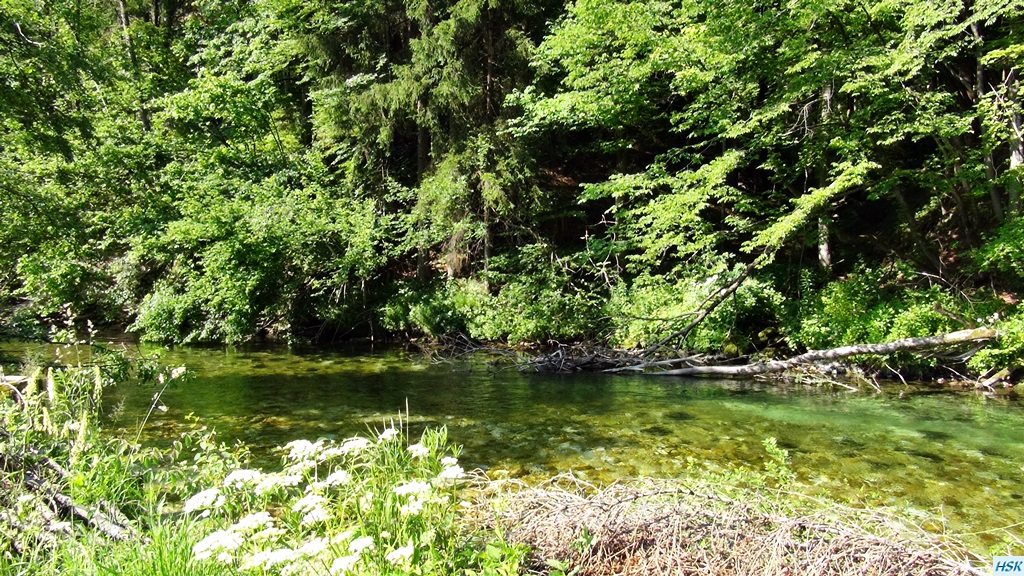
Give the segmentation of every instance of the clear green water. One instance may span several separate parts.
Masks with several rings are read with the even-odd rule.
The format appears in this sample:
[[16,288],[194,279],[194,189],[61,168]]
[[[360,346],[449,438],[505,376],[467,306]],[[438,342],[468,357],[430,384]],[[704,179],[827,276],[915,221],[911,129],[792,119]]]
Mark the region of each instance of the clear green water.
[[[360,354],[181,349],[164,352],[164,363],[190,367],[192,380],[163,392],[167,412],[154,412],[144,431],[153,442],[165,441],[185,426],[185,414],[194,413],[227,440],[241,439],[268,463],[276,458],[272,448],[298,438],[337,437],[362,434],[409,409],[413,435],[426,426],[446,425],[452,441],[463,446],[462,463],[535,481],[569,470],[596,483],[640,475],[670,478],[685,475],[690,457],[710,465],[760,467],[766,457],[761,441],[770,436],[790,452],[792,468],[808,488],[857,505],[896,507],[911,515],[940,515],[948,532],[964,536],[979,551],[1004,540],[997,529],[1024,522],[1024,406],[1016,400],[987,398],[971,393],[910,392],[901,386],[882,393],[853,393],[746,382],[673,379],[631,376],[522,374],[478,364],[434,365],[397,352]],[[155,391],[150,387],[125,386],[115,391],[108,406],[123,400],[124,411],[117,425],[135,434]]]

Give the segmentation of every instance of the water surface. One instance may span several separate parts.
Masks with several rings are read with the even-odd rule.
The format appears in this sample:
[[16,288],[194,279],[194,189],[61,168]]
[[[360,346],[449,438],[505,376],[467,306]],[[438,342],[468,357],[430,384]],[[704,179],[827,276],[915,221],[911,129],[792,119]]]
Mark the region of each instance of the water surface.
[[[163,392],[160,402],[168,411],[156,411],[145,424],[144,434],[154,442],[166,442],[186,426],[185,415],[194,414],[226,440],[244,440],[266,464],[278,457],[272,448],[298,438],[342,438],[380,428],[407,410],[412,435],[428,426],[445,425],[453,442],[463,446],[462,464],[533,481],[571,470],[588,481],[603,482],[642,475],[669,478],[684,476],[693,460],[707,465],[760,468],[767,458],[761,442],[771,436],[790,453],[792,467],[805,487],[857,505],[895,507],[912,516],[941,518],[932,528],[963,535],[978,549],[1001,543],[1004,537],[998,529],[1024,522],[1024,410],[1018,401],[973,394],[912,392],[900,386],[875,394],[739,381],[716,381],[635,376],[523,374],[478,363],[432,364],[414,355],[392,352],[354,354],[276,350],[176,349],[162,353],[164,363],[189,367],[192,378]],[[154,392],[151,387],[121,386],[107,406],[124,401],[117,425],[134,434],[145,416]]]

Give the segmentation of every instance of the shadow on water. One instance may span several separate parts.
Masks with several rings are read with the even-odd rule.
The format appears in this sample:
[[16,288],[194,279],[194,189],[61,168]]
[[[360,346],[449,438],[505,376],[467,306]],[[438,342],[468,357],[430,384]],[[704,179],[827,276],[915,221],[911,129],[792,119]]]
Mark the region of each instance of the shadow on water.
[[[1024,410],[1017,402],[993,401],[976,395],[887,393],[872,394],[767,384],[753,381],[715,381],[599,375],[531,375],[474,364],[433,365],[399,352],[353,354],[267,350],[174,349],[163,354],[165,364],[189,366],[192,380],[167,390],[161,399],[168,411],[154,413],[144,430],[149,442],[166,443],[188,425],[184,416],[193,413],[227,440],[244,440],[264,465],[274,465],[279,455],[273,448],[299,438],[342,438],[382,428],[407,409],[409,431],[415,436],[428,426],[446,425],[452,442],[463,446],[462,464],[533,481],[570,470],[587,480],[601,483],[632,476],[679,477],[691,473],[692,462],[713,466],[761,468],[767,458],[762,441],[771,436],[790,453],[791,466],[804,486],[859,505],[887,505],[944,516],[950,532],[979,532],[1024,521],[1020,485],[1024,448]],[[135,433],[149,406],[154,389],[125,385],[113,391],[108,407],[123,401],[123,413],[116,425]],[[995,536],[981,535],[981,545],[995,544]]]

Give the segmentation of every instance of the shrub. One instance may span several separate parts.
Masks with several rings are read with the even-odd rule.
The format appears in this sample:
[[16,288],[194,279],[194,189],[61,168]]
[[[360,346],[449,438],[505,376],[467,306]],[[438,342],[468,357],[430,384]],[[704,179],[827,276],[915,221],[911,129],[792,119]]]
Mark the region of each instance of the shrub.
[[877,343],[911,337],[930,336],[963,328],[949,313],[971,315],[967,303],[959,300],[937,285],[918,287],[904,279],[910,275],[901,270],[885,269],[871,269],[861,267],[844,278],[831,282],[820,291],[805,298],[797,312],[798,326],[792,331],[791,339],[793,346],[817,349],[860,343]]
[[1000,333],[999,339],[978,352],[970,361],[969,366],[979,372],[1002,368],[1015,369],[1024,368],[1024,312],[1017,311],[993,325]]
[[[614,340],[618,345],[626,347],[646,346],[662,340],[690,322],[712,292],[721,289],[723,281],[717,274],[710,276],[702,275],[685,278],[643,275],[627,283],[620,284],[613,292],[609,307],[615,325]],[[768,282],[755,278],[748,278],[732,296],[718,306],[689,336],[685,343],[674,343],[688,349],[702,351],[750,352],[763,331],[778,324],[783,308],[783,297]]]

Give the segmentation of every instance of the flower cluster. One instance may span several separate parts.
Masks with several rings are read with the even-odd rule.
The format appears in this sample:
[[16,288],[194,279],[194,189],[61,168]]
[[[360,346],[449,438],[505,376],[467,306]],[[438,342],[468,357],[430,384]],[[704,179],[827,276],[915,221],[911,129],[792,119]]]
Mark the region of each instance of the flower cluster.
[[406,446],[400,429],[390,427],[377,434],[376,441],[358,437],[340,442],[296,440],[283,447],[283,468],[279,473],[240,468],[227,474],[218,487],[202,491],[187,500],[184,510],[213,530],[192,548],[196,560],[221,563],[237,570],[280,574],[329,573],[334,576],[359,573],[401,573],[433,564],[442,571],[456,561],[457,532],[454,528],[457,512],[452,495],[465,474],[455,457],[446,454],[445,431],[427,431],[419,442]]

